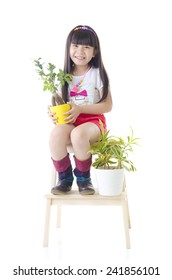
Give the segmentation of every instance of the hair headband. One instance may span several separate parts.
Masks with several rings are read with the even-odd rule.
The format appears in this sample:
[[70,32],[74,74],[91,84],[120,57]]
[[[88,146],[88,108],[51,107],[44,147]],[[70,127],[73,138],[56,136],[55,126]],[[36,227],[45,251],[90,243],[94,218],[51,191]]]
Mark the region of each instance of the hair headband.
[[78,26],[80,27],[76,27],[74,30],[74,31],[79,30],[86,30],[91,32],[95,35],[97,34],[90,28],[86,26]]

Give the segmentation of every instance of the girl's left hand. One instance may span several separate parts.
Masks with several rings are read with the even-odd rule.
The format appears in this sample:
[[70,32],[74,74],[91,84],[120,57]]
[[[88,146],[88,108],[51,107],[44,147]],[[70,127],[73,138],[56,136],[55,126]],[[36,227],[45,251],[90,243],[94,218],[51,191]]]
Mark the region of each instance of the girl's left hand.
[[69,102],[67,103],[71,105],[71,109],[67,112],[63,114],[65,115],[69,115],[69,116],[65,118],[66,123],[74,123],[79,115],[80,115],[81,111],[81,110],[80,106],[79,106],[72,102]]

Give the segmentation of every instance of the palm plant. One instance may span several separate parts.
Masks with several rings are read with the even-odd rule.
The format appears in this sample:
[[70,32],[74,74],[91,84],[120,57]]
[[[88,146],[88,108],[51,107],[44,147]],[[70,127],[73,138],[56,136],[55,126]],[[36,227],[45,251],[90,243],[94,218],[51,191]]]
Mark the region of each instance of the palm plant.
[[106,133],[103,126],[103,125],[100,120],[101,130],[101,134],[99,140],[95,143],[91,145],[91,147],[89,151],[91,154],[96,156],[94,161],[92,165],[96,168],[109,169],[120,169],[124,168],[128,171],[135,171],[136,169],[133,163],[129,158],[129,154],[134,151],[133,150],[133,145],[137,145],[138,143],[139,138],[134,138],[134,134],[132,128],[131,131],[131,136],[127,136],[127,138],[125,141],[122,137],[118,137],[109,135],[110,131],[109,129]]

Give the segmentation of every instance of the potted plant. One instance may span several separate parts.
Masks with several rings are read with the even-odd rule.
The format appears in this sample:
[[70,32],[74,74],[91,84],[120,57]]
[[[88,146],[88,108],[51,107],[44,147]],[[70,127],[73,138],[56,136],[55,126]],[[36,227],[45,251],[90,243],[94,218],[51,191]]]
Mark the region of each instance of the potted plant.
[[72,79],[72,75],[64,72],[63,70],[59,69],[59,71],[56,70],[56,66],[52,63],[48,63],[46,67],[44,64],[46,63],[42,63],[41,58],[37,58],[39,59],[33,61],[36,67],[37,71],[37,72],[43,82],[43,89],[44,91],[48,91],[52,93],[52,106],[50,107],[50,111],[55,112],[55,117],[59,118],[58,119],[56,123],[57,124],[61,123],[65,123],[64,117],[65,118],[67,117],[62,114],[66,112],[70,110],[70,104],[65,104],[64,100],[62,98],[58,93],[58,88],[59,86],[63,87],[66,81],[69,84]]
[[133,145],[137,145],[139,138],[134,138],[133,130],[131,128],[131,136],[127,136],[125,141],[122,137],[118,137],[109,135],[110,131],[105,132],[102,124],[100,121],[101,129],[101,134],[99,139],[96,143],[92,144],[89,151],[93,156],[93,161],[92,166],[95,168],[99,194],[104,195],[117,195],[121,194],[123,186],[124,176],[124,170],[131,171],[135,171],[136,169],[133,163],[129,158],[129,154],[133,151]]

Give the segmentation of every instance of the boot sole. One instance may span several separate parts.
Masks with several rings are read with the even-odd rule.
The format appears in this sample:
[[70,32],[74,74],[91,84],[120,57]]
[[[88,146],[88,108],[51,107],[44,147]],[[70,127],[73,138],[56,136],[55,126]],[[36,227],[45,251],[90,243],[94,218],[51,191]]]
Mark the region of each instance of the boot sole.
[[96,192],[93,190],[85,190],[78,192],[82,195],[92,195]]
[[63,192],[59,190],[54,190],[50,192],[54,195],[63,195],[68,194],[72,191],[71,190],[66,192]]

